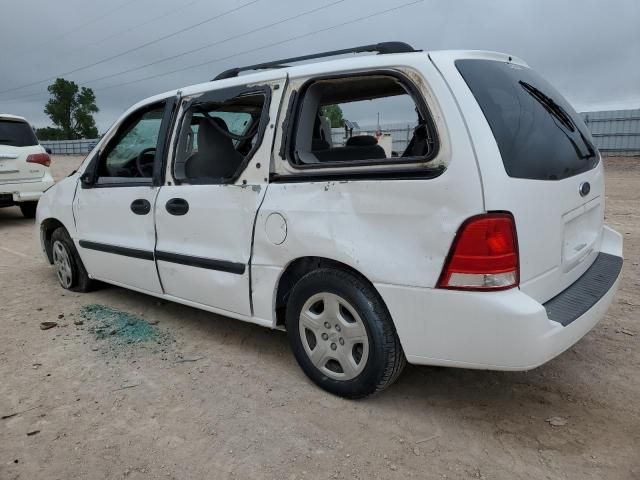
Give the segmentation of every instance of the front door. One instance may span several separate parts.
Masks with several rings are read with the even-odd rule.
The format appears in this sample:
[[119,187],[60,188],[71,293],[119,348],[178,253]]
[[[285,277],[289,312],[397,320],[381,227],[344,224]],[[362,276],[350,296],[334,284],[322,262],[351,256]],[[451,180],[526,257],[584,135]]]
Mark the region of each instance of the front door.
[[153,208],[161,183],[153,178],[159,178],[167,130],[174,100],[170,99],[143,108],[126,117],[88,167],[78,188],[74,204],[74,209],[77,225],[77,247],[87,271],[94,278],[144,291],[162,293],[154,261],[155,231]]
[[259,206],[266,190],[273,130],[268,128],[269,118],[275,119],[282,89],[274,89],[272,84],[257,87],[237,88],[207,92],[183,100],[180,119],[176,126],[177,141],[167,173],[167,181],[160,191],[156,203],[156,224],[157,234],[156,257],[161,282],[167,295],[236,317],[247,317],[251,315],[250,292],[250,261],[254,223]]

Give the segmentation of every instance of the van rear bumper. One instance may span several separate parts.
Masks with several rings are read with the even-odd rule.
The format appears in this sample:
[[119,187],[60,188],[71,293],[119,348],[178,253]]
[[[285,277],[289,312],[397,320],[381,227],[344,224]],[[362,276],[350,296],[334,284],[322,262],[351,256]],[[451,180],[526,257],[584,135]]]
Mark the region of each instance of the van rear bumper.
[[608,293],[619,276],[623,262],[622,257],[600,252],[594,262],[583,275],[565,290],[544,304],[545,309],[549,319],[560,323],[566,327],[587,312],[604,296]]
[[[391,313],[408,361],[415,364],[496,370],[529,370],[547,362],[572,346],[594,327],[605,314],[613,299],[619,283],[622,263],[622,236],[605,226],[599,265],[594,264],[581,278],[555,298],[545,304],[541,304],[518,289],[496,292],[466,292],[375,284]],[[601,281],[595,286],[596,276]]]

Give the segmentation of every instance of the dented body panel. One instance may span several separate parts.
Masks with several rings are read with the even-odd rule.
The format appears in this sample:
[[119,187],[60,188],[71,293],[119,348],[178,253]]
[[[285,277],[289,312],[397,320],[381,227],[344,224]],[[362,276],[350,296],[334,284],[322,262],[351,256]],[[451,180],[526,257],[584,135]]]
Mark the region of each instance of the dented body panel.
[[[254,218],[262,196],[261,191],[236,185],[223,186],[217,185],[206,185],[184,186],[180,185],[163,188],[156,202],[157,250],[208,259],[222,259],[238,267],[238,272],[233,272],[202,268],[157,259],[158,271],[165,292],[169,295],[250,317],[249,286],[249,271],[246,267],[251,254],[251,242]],[[175,197],[184,198],[190,204],[188,216],[175,216],[168,214],[164,206],[168,200]]]
[[37,239],[39,248],[47,262],[51,264],[50,252],[47,252],[43,227],[50,223],[57,225],[62,225],[69,233],[73,239],[76,235],[76,225],[72,206],[76,190],[78,186],[78,174],[76,173],[63,179],[50,188],[39,200],[36,215],[34,226],[34,239]]
[[[156,251],[222,262],[219,269],[199,267],[183,263],[162,260],[162,255],[157,259],[158,271],[165,294],[226,312],[242,316],[248,319],[252,318],[250,291],[251,272],[249,267],[252,251],[254,223],[258,209],[264,197],[268,180],[266,169],[270,159],[270,146],[273,140],[274,130],[266,125],[261,144],[252,156],[236,182],[231,184],[189,185],[176,182],[169,161],[166,172],[167,185],[163,186],[155,204]],[[259,86],[269,90],[267,110],[269,118],[277,118],[285,79],[281,78]],[[189,213],[182,216],[170,215],[164,206],[171,198],[181,198],[189,204]],[[178,117],[191,101],[207,96],[215,99],[217,90],[210,85],[206,92],[181,93],[183,100]],[[172,135],[178,135],[180,125],[177,121]]]

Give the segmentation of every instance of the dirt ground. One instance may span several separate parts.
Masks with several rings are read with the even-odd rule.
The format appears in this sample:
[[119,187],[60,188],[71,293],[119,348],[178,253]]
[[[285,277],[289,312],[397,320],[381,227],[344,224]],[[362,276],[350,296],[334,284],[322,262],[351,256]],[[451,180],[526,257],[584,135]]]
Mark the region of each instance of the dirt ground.
[[[606,318],[573,348],[532,372],[510,373],[409,366],[393,388],[363,401],[347,401],[322,392],[307,380],[290,353],[284,332],[272,331],[111,286],[86,295],[66,292],[58,286],[53,270],[43,262],[33,237],[33,221],[22,218],[17,208],[0,209],[0,435],[0,479],[302,479],[306,478],[547,479],[640,479],[640,158],[606,158],[607,176],[607,223],[624,235],[626,257],[621,288]],[[130,329],[140,317],[154,324],[153,340],[137,343],[112,334],[91,315],[107,307],[131,314]],[[58,157],[52,161],[58,178],[73,170],[79,159]],[[58,327],[43,331],[38,327],[42,321],[58,321]]]

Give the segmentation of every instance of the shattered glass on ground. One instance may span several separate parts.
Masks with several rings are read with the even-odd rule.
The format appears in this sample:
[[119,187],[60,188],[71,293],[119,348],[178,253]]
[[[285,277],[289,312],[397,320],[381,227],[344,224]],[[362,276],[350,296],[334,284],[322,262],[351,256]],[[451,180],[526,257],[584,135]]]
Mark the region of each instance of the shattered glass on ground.
[[107,339],[118,344],[130,344],[154,341],[158,343],[164,343],[170,340],[167,334],[162,332],[150,322],[138,316],[99,304],[93,304],[82,307],[80,314],[83,318],[87,320],[89,331],[95,335],[97,340],[103,340]]

